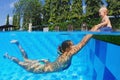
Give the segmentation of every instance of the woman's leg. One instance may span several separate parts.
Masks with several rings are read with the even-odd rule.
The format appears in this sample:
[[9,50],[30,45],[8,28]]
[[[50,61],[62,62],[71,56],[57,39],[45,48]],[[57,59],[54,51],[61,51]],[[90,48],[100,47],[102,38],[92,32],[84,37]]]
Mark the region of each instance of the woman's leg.
[[20,61],[18,58],[8,55],[8,53],[6,53],[2,56],[5,58],[7,58],[20,66],[26,69],[25,67],[27,66],[25,63],[25,62]]
[[17,40],[13,40],[10,42],[16,44],[21,52],[24,59],[24,60],[28,59],[27,53],[25,51],[22,47]]
[[11,60],[17,64],[19,64],[20,60],[15,57],[8,55],[8,53],[6,53],[2,56],[5,58],[7,58]]
[[39,61],[39,62],[43,62],[47,64],[51,62],[47,59],[42,59],[40,60]]

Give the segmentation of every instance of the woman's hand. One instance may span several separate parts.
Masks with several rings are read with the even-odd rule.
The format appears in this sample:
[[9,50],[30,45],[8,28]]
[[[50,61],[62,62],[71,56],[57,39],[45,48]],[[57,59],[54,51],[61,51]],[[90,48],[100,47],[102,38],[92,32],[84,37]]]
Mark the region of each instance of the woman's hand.
[[99,25],[96,25],[93,27],[92,28],[90,31],[97,31],[99,29]]

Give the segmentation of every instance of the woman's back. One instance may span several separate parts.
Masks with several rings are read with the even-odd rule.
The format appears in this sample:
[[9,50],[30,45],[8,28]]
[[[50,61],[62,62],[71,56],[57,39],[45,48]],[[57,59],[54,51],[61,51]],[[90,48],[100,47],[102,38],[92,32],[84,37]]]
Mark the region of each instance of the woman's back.
[[45,72],[52,72],[61,71],[66,69],[70,66],[72,57],[72,56],[68,54],[70,53],[65,52],[67,53],[64,53],[57,58],[54,62],[50,63],[49,62],[46,66],[45,64]]

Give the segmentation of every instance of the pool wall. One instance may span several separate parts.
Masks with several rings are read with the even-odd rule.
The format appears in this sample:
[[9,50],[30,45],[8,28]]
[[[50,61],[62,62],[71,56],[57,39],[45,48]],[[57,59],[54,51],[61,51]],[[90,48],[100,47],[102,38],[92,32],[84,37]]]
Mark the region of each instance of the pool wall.
[[[91,61],[94,67],[94,77],[96,77],[96,80],[120,80],[120,46],[109,43],[103,42],[105,41],[96,40],[92,40],[91,43],[90,53]],[[94,47],[93,45],[94,43]]]
[[[58,57],[57,50],[58,46],[65,40],[71,40],[76,44],[83,38],[86,33],[75,33],[65,32],[61,33],[57,32],[33,32],[0,32],[0,65],[2,65],[0,69],[0,79],[3,80],[21,80],[25,79],[34,80],[47,80],[43,78],[49,77],[47,78],[51,79],[56,80],[65,80],[63,79],[72,80],[115,80],[120,80],[120,46],[98,40],[92,38],[87,44],[78,54],[74,56],[70,68],[62,72],[47,74],[40,75],[36,75],[30,74],[31,73],[25,71],[21,68],[18,69],[18,65],[16,65],[10,61],[6,59],[3,58],[3,54],[6,52],[7,52],[11,55],[15,56],[21,60],[22,60],[22,56],[16,45],[10,44],[10,40],[17,39],[23,47],[28,54],[29,58],[33,59],[44,58],[46,59],[47,58],[53,61]],[[20,75],[23,78],[19,79]],[[14,74],[13,76],[9,76],[12,74]],[[15,67],[16,71],[14,69]],[[31,75],[33,76],[28,76]],[[17,77],[12,77],[15,76]],[[12,68],[11,66],[12,64]]]

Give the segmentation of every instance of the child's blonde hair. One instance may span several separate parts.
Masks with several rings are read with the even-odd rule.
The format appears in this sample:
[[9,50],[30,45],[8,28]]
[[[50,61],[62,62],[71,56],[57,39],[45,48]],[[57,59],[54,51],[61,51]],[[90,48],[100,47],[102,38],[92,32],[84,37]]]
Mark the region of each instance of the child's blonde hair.
[[99,12],[104,11],[107,16],[108,13],[108,9],[104,6],[102,6],[99,10]]

